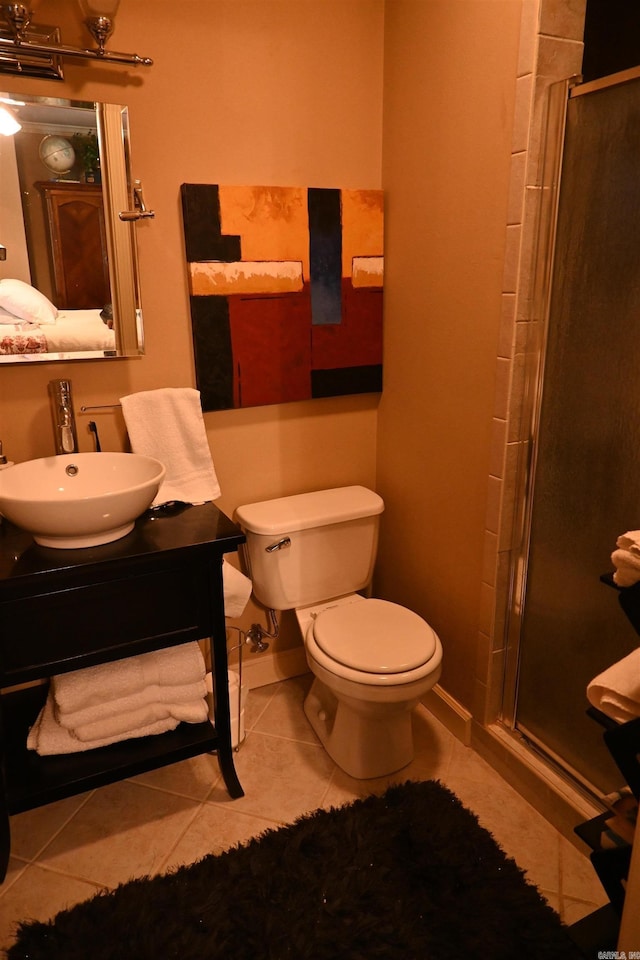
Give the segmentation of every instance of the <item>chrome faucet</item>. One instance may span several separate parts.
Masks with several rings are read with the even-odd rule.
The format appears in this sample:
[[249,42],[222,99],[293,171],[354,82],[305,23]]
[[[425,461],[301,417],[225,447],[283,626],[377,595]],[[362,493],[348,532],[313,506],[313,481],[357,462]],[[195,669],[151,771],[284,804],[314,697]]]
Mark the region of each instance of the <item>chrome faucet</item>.
[[63,379],[49,381],[49,392],[53,423],[56,454],[63,454],[74,453],[78,451],[76,428],[73,406],[71,381]]

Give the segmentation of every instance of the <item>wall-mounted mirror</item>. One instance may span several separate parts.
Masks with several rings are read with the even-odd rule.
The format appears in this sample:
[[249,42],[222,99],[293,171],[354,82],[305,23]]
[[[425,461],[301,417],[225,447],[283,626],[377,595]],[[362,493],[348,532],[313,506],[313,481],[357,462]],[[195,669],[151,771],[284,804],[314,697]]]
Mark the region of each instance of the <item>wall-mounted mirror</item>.
[[143,353],[143,331],[139,295],[134,219],[121,219],[120,212],[134,209],[134,196],[129,159],[128,109],[120,105],[32,97],[0,93],[0,111],[21,126],[14,132],[0,137],[0,363],[14,363],[135,356]]

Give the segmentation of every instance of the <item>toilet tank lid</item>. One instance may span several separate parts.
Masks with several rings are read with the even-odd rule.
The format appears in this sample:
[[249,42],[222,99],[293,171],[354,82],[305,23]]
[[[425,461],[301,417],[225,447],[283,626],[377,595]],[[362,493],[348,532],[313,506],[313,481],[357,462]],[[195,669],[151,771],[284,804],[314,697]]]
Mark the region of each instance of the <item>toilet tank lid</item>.
[[365,487],[354,485],[301,494],[244,505],[236,509],[236,519],[243,529],[256,534],[275,535],[377,515],[384,511],[384,503],[379,495]]

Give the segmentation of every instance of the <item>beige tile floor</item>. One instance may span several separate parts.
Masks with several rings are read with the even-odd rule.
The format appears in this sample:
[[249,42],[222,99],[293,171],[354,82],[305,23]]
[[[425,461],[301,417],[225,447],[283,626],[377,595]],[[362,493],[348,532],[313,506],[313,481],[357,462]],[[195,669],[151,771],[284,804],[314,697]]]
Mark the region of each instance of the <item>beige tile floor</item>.
[[462,745],[421,706],[414,715],[415,758],[412,764],[391,778],[357,782],[336,767],[319,744],[304,715],[301,705],[311,679],[305,676],[249,691],[245,716],[247,736],[236,755],[236,768],[246,796],[233,802],[227,795],[214,757],[206,755],[12,817],[12,854],[8,875],[0,890],[0,946],[3,954],[12,940],[15,922],[25,918],[46,919],[66,907],[131,878],[156,873],[227,848],[321,806],[339,805],[372,792],[380,792],[392,781],[436,778],[455,792],[518,863],[568,924],[598,908],[606,899],[589,860],[561,836],[478,755]]

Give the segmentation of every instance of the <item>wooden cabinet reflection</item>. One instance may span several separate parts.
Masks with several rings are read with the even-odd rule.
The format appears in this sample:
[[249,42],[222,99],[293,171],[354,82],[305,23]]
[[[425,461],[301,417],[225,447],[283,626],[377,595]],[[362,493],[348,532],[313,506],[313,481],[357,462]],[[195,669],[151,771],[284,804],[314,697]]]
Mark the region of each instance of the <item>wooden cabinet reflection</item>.
[[52,300],[59,309],[84,309],[101,308],[111,301],[104,213],[101,186],[61,181],[42,181],[35,184],[43,196],[54,287]]

